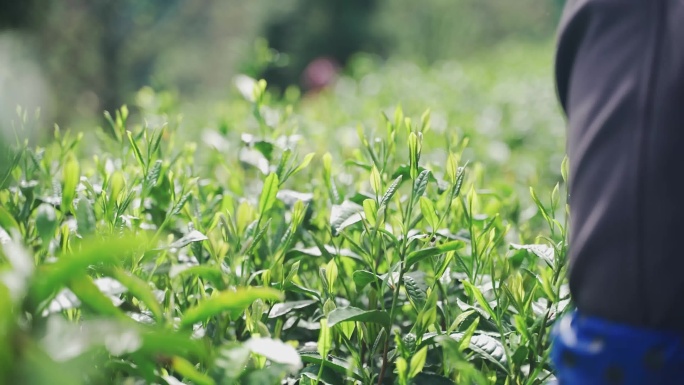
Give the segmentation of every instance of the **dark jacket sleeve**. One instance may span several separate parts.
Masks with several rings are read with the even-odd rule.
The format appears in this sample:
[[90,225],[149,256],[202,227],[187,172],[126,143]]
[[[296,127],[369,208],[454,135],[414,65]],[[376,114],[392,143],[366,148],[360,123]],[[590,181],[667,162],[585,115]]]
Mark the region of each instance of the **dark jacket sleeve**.
[[558,97],[567,117],[567,150],[570,163],[570,257],[569,278],[572,296],[578,309],[588,314],[630,324],[684,330],[684,250],[680,237],[684,238],[684,128],[684,2],[679,0],[569,0],[566,4],[559,29],[555,68]]

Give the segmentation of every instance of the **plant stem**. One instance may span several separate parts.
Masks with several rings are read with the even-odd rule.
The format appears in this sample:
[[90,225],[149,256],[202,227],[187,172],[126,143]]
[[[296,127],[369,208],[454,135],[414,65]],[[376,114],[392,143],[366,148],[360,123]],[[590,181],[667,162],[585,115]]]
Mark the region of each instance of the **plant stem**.
[[[390,328],[393,323],[395,310],[401,285],[405,271],[405,260],[408,248],[408,225],[411,219],[412,210],[415,199],[415,189],[412,189],[410,198],[404,219],[404,224],[402,246],[400,256],[400,263],[399,274],[394,291],[390,311]],[[387,356],[389,347],[390,335],[390,330],[388,330],[383,353],[383,361],[377,384],[381,385],[388,365],[388,361]]]
[[319,384],[322,373],[324,366],[325,361],[325,357],[322,357],[321,365],[320,365],[316,380],[314,384],[314,385],[318,385]]

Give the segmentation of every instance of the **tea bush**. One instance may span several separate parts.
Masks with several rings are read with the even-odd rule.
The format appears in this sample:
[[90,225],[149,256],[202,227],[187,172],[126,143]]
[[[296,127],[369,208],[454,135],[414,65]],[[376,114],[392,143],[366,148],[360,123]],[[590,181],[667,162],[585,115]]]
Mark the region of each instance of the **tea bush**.
[[[108,117],[109,126],[86,134],[55,128],[53,141],[42,147],[18,140],[6,151],[8,165],[0,179],[0,383],[129,384],[542,384],[554,377],[548,362],[549,328],[569,302],[564,273],[566,246],[565,162],[561,166],[562,137],[546,126],[558,123],[543,77],[521,77],[501,64],[494,70],[448,65],[431,71],[394,63],[378,69],[357,63],[356,71],[325,94],[303,98],[291,92],[280,100],[267,93],[265,83],[242,77],[237,80],[244,98],[232,98],[215,114],[181,120],[158,93],[142,90],[135,116],[125,106]],[[29,112],[19,109],[14,126],[18,138],[31,121]],[[393,99],[403,99],[403,107],[390,107]],[[418,110],[420,103],[432,104],[432,110]],[[203,118],[209,128],[198,133]],[[496,160],[497,149],[509,154]]]

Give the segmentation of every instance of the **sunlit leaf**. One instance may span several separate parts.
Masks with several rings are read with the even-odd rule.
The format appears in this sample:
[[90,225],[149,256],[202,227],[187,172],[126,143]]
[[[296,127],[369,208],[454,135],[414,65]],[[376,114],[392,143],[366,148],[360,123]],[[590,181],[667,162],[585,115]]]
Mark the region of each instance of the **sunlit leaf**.
[[279,187],[279,182],[277,174],[272,173],[267,176],[260,196],[259,203],[259,211],[261,215],[265,215],[272,207],[276,200],[277,194]]
[[171,361],[171,365],[175,371],[194,383],[198,385],[213,385],[215,384],[214,380],[210,377],[198,371],[193,364],[181,357],[173,357]]
[[445,252],[458,250],[465,247],[465,242],[459,240],[455,241],[447,242],[437,246],[419,250],[411,253],[407,256],[406,260],[406,264],[407,268],[411,267],[415,264],[424,259],[430,257],[445,253]]
[[409,368],[409,373],[408,377],[413,378],[419,373],[423,370],[427,356],[428,347],[426,345],[422,348],[411,357]]
[[328,353],[332,347],[332,332],[329,326],[328,327],[328,322],[326,318],[321,318],[319,322],[321,326],[319,333],[319,336],[317,346],[318,352],[321,357],[325,357]]
[[482,293],[478,288],[467,281],[461,281],[467,291],[469,292],[469,296],[473,297],[482,308],[492,317],[496,319],[497,315],[491,307],[484,297]]
[[64,212],[71,212],[72,208],[72,204],[80,178],[80,168],[78,160],[72,152],[69,152],[66,157],[62,171],[62,195],[61,210]]
[[433,229],[437,228],[439,220],[438,219],[433,202],[429,199],[423,196],[419,198],[420,208],[424,218],[430,226]]
[[305,308],[317,302],[313,300],[301,300],[299,301],[292,301],[281,303],[275,304],[271,309],[269,313],[269,318],[276,318],[289,313],[294,310],[301,309]]
[[[53,206],[45,203],[43,203],[38,207],[35,222],[39,237],[40,237],[44,245],[48,245],[54,236],[55,238],[55,233],[59,225],[56,212]],[[0,212],[3,210],[0,206]]]
[[336,236],[345,228],[362,220],[363,207],[350,201],[345,201],[340,205],[333,205],[331,213],[330,222],[333,235]]
[[361,270],[357,270],[352,274],[352,278],[355,284],[358,291],[360,291],[366,286],[370,284],[374,284],[377,282],[383,282],[382,278],[369,271]]
[[78,202],[76,210],[77,226],[79,234],[83,236],[87,236],[92,234],[95,230],[96,224],[96,220],[92,205],[88,200],[89,199],[81,198]]
[[259,299],[271,301],[280,301],[283,297],[282,293],[274,289],[259,287],[243,287],[233,291],[225,291],[202,301],[196,306],[187,311],[182,318],[181,323],[181,327],[188,327],[197,322],[204,321],[210,317],[215,316],[227,311],[234,312],[241,312],[252,304],[255,300]]
[[531,244],[523,245],[511,243],[511,248],[518,250],[525,250],[540,258],[550,266],[553,266],[555,258],[555,253],[553,248],[547,245],[541,244]]
[[378,310],[366,311],[353,307],[344,307],[342,308],[337,308],[330,313],[328,317],[328,325],[331,327],[341,322],[352,321],[372,323],[376,323],[388,328],[390,324],[389,314],[385,311]]
[[42,265],[36,273],[36,280],[31,289],[34,300],[39,303],[46,299],[51,293],[60,289],[73,277],[85,271],[87,267],[98,264],[107,265],[115,265],[121,263],[132,252],[143,244],[142,238],[130,237],[101,240],[94,240],[84,243],[79,251],[59,258],[54,264]]
[[145,281],[121,269],[116,269],[113,273],[114,277],[126,287],[128,291],[141,300],[150,310],[158,321],[163,318],[163,313],[162,309],[150,287]]
[[[338,249],[333,246],[329,245],[324,245],[326,252],[331,255],[339,255],[339,256],[352,258],[356,260],[363,261],[363,260],[360,256],[349,249],[344,248],[342,249]],[[294,256],[297,254],[302,254],[315,257],[319,257],[324,256],[320,248],[316,246],[305,248],[295,248],[289,251],[288,254],[290,256]]]
[[298,352],[290,345],[278,340],[267,338],[257,338],[253,337],[244,343],[244,346],[252,352],[265,357],[271,361],[289,366],[293,372],[294,371],[298,370],[303,366],[301,358]]
[[98,314],[103,315],[110,316],[121,319],[126,317],[98,287],[90,278],[84,275],[72,277],[69,284],[70,289],[82,303],[84,305]]
[[170,244],[167,248],[178,249],[182,248],[192,243],[196,242],[200,242],[208,239],[207,236],[196,230],[192,230],[186,235]]

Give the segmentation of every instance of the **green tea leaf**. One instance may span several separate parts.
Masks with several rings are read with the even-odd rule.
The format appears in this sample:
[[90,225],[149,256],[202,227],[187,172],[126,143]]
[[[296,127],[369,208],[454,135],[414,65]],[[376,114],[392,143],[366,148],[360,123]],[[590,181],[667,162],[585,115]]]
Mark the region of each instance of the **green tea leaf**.
[[0,226],[8,232],[12,229],[17,230],[15,231],[20,231],[20,227],[16,220],[4,206],[0,204]]
[[406,268],[410,269],[413,265],[426,258],[441,254],[449,251],[453,251],[458,250],[465,247],[465,242],[458,240],[445,243],[437,246],[415,251],[409,254],[406,259]]
[[421,289],[416,282],[411,276],[405,275],[404,274],[403,279],[405,288],[410,300],[413,304],[417,312],[420,312],[423,308],[426,302],[427,298],[426,292]]
[[555,259],[555,252],[553,248],[547,245],[541,244],[533,244],[523,245],[511,243],[510,245],[512,249],[519,250],[525,250],[540,258],[541,259],[550,266],[553,266]]
[[267,176],[260,196],[259,203],[259,211],[261,216],[265,215],[273,206],[276,201],[279,186],[279,182],[277,174],[272,173]]
[[271,301],[279,301],[283,299],[283,294],[276,290],[268,288],[258,287],[244,287],[231,291],[225,291],[204,300],[194,307],[189,309],[182,318],[181,323],[181,327],[187,327],[227,311],[234,313],[243,311],[251,305],[255,300],[259,299]]
[[346,322],[342,322],[338,324],[340,330],[347,339],[351,339],[353,333],[356,327],[356,322],[350,321]]
[[422,196],[419,199],[420,204],[421,212],[423,216],[431,228],[435,231],[438,226],[439,221],[437,216],[433,202],[426,197]]
[[530,331],[528,330],[528,326],[524,318],[524,317],[519,314],[515,314],[514,317],[514,324],[516,329],[520,334],[522,336],[522,340],[521,342],[523,343],[527,341],[531,341],[532,339],[530,335]]
[[82,303],[100,315],[112,316],[118,318],[124,319],[125,315],[116,307],[108,297],[103,294],[90,278],[84,275],[79,275],[81,276],[72,277],[70,281],[69,287],[74,294],[80,299]]
[[379,171],[375,165],[373,165],[371,170],[370,177],[370,183],[372,191],[376,194],[379,194],[381,190],[382,186],[382,182],[381,177]]
[[223,276],[223,272],[218,267],[209,265],[189,266],[172,266],[168,276],[172,279],[176,277],[187,278],[189,277],[194,278],[200,278],[205,279],[213,284],[215,287],[220,289],[224,287]]
[[477,302],[484,310],[488,314],[495,319],[497,319],[497,315],[486,300],[479,289],[471,283],[465,280],[461,282],[464,286],[464,287],[469,294],[469,296],[474,298]]
[[315,153],[310,153],[306,155],[305,156],[301,163],[292,171],[291,175],[293,175],[299,172],[308,166],[313,159],[315,155]]
[[96,226],[96,220],[94,211],[92,206],[88,199],[84,198],[80,198],[76,210],[77,226],[79,234],[83,236],[87,236],[93,234],[95,230]]
[[326,316],[335,309],[337,308],[337,306],[335,302],[330,298],[328,298],[325,302],[323,306],[323,314]]
[[[55,237],[55,233],[59,225],[57,218],[56,212],[53,206],[45,203],[43,203],[38,207],[35,222],[37,232],[43,243],[44,247],[48,245],[51,240]],[[0,206],[0,213],[3,209]]]
[[334,259],[331,259],[326,266],[326,277],[329,286],[328,289],[331,293],[334,292],[335,286],[336,281],[338,276],[338,269]]
[[181,238],[175,241],[166,247],[172,249],[179,249],[184,247],[192,243],[196,242],[200,242],[208,239],[208,237],[202,233],[196,230],[193,230]]
[[137,277],[122,269],[115,269],[113,272],[113,277],[123,284],[128,290],[131,293],[142,301],[154,315],[157,321],[161,321],[163,318],[163,311],[148,283]]
[[392,198],[395,194],[399,187],[400,187],[403,177],[402,175],[399,175],[392,183],[387,190],[383,196],[380,201],[380,207],[384,207],[388,205]]
[[162,160],[156,160],[152,167],[150,169],[144,181],[144,188],[148,189],[156,185],[160,175],[163,162]]
[[181,196],[181,197],[174,205],[170,212],[170,217],[174,216],[180,213],[183,208],[191,196],[191,192],[188,192]]
[[366,219],[371,226],[375,226],[378,219],[377,216],[377,202],[373,199],[366,199],[363,203],[363,208]]
[[307,295],[313,298],[316,298],[319,302],[321,299],[321,294],[319,291],[307,288],[297,284],[293,282],[290,282],[290,283],[286,285],[286,290],[295,292]]
[[264,225],[262,225],[254,236],[249,242],[249,246],[246,251],[246,254],[250,254],[254,251],[261,241],[265,235],[267,231],[272,220],[272,218],[269,218]]
[[331,178],[332,174],[332,155],[328,152],[326,152],[322,157],[323,168],[324,174],[324,179],[327,181]]
[[402,384],[406,384],[407,382],[408,370],[408,364],[405,358],[401,357],[398,357],[395,364],[396,365],[396,369],[399,377],[399,383]]
[[209,354],[208,346],[204,341],[196,339],[192,339],[190,333],[185,331],[177,331],[171,334],[168,330],[148,329],[141,333],[143,340],[141,351],[150,356],[155,356],[162,355],[166,356],[175,355],[188,358],[197,359],[204,359],[208,358]]
[[83,243],[81,249],[71,254],[65,255],[58,259],[54,264],[42,265],[36,274],[36,279],[32,289],[32,295],[36,304],[42,302],[52,293],[63,287],[72,277],[83,273],[87,267],[98,264],[107,265],[115,265],[123,262],[128,255],[145,243],[141,237],[111,238],[103,240],[90,240]]
[[423,370],[427,356],[428,347],[426,345],[422,348],[412,356],[410,361],[408,378],[411,379],[415,377],[419,373]]
[[80,168],[79,163],[75,155],[71,152],[69,152],[66,157],[62,171],[62,195],[61,210],[66,213],[72,212],[72,204],[80,178]]
[[459,342],[459,350],[462,352],[467,348],[469,347],[471,339],[475,332],[479,323],[479,319],[480,318],[476,317],[466,330],[463,335],[460,341]]
[[389,329],[390,321],[389,315],[386,311],[376,310],[367,311],[354,307],[344,307],[342,308],[337,308],[330,313],[328,317],[328,325],[331,327],[341,322],[351,321],[371,323],[377,323]]
[[457,179],[458,169],[458,157],[457,155],[453,153],[449,153],[446,166],[446,175],[448,175],[451,182],[451,183],[455,183]]
[[414,195],[414,203],[425,193],[431,172],[429,170],[425,170],[420,173],[416,179],[413,187]]
[[112,175],[109,180],[110,192],[108,203],[110,209],[114,206],[122,192],[125,188],[125,184],[126,184],[124,175],[121,171],[117,170]]
[[131,131],[127,131],[127,137],[131,146],[132,150],[133,148],[134,155],[139,164],[144,168],[146,168],[146,164],[143,156],[140,150],[136,141],[133,137],[133,135]]
[[297,301],[292,301],[275,304],[271,309],[268,316],[270,318],[276,318],[287,314],[294,310],[301,309],[308,307],[316,303],[316,301],[312,300],[301,300]]
[[[288,251],[288,257],[294,257],[300,255],[304,255],[314,257],[319,257],[323,256],[330,257],[335,256],[346,257],[363,262],[363,258],[351,250],[345,248],[341,249],[337,249],[333,246],[329,245],[321,245],[320,248],[316,246],[311,247],[307,248],[294,248]],[[325,252],[325,253],[321,251],[321,247]]]
[[340,205],[333,205],[331,213],[330,222],[333,236],[337,236],[345,228],[362,220],[363,207],[350,201],[345,201]]
[[377,276],[373,273],[369,271],[361,270],[357,270],[352,274],[352,278],[355,284],[356,288],[359,292],[366,286],[369,284],[375,285],[377,279],[377,282],[382,282],[384,278]]
[[410,162],[410,175],[411,179],[416,180],[418,173],[418,164],[420,151],[419,146],[418,136],[413,132],[411,132],[408,137],[408,141]]
[[193,364],[186,360],[180,357],[174,357],[171,361],[171,365],[173,369],[184,377],[190,380],[194,383],[198,385],[215,385],[214,380],[210,377],[198,371]]
[[468,309],[461,312],[454,320],[448,330],[448,332],[452,332],[455,330],[459,329],[462,323],[469,317],[477,311],[474,309]]
[[318,341],[317,346],[318,352],[321,357],[325,357],[328,353],[332,347],[332,333],[329,326],[326,318],[321,318],[319,322],[321,326],[320,329]]
[[459,345],[457,342],[462,336],[462,334],[449,335],[440,335],[435,337],[435,342],[439,343],[444,349],[444,351],[452,357],[453,367],[479,385],[490,385],[491,383],[486,377],[469,362],[466,361],[465,358],[459,349]]
[[303,366],[301,357],[297,351],[292,346],[281,341],[269,338],[253,337],[244,343],[244,346],[254,353],[262,356],[275,363],[286,365],[290,367],[292,371],[298,370]]
[[491,336],[484,334],[474,334],[470,340],[469,348],[476,353],[487,360],[495,364],[506,373],[508,373],[507,362],[504,348],[501,342]]

